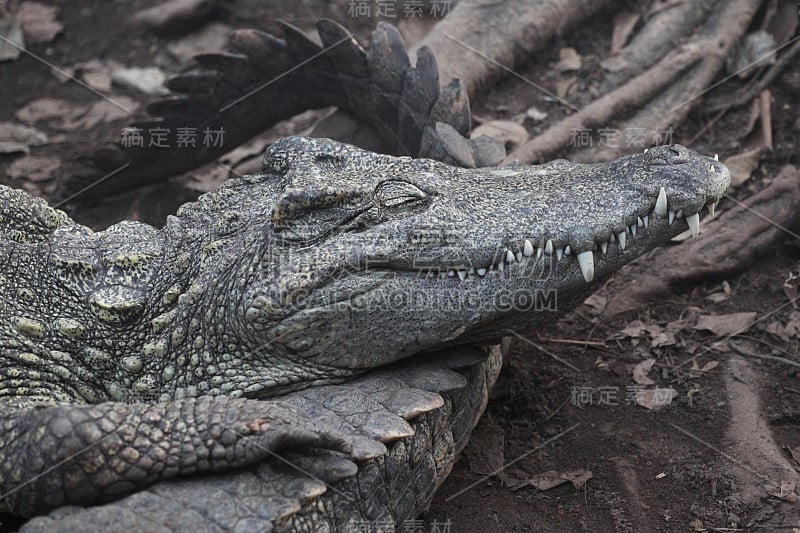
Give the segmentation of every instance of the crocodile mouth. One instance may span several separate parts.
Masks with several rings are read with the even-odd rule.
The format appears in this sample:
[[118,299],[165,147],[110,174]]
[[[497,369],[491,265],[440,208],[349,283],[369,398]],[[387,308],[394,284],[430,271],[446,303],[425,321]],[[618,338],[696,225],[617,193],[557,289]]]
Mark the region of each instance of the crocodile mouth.
[[[591,283],[599,272],[597,266],[606,263],[618,264],[620,255],[626,263],[689,228],[693,237],[698,237],[701,217],[713,217],[721,196],[709,195],[701,208],[690,211],[676,206],[673,210],[665,190],[662,186],[655,200],[644,214],[631,215],[634,222],[625,225],[624,229],[618,232],[610,231],[596,237],[590,248],[582,250],[554,239],[541,237],[530,237],[510,242],[501,248],[492,261],[470,265],[424,267],[414,271],[419,278],[435,281],[466,282],[477,279],[504,279],[533,272],[530,268],[534,263],[549,262],[561,268],[570,268],[564,261],[571,261],[578,267],[585,283]],[[709,168],[711,172],[720,173],[719,169],[712,163]]]

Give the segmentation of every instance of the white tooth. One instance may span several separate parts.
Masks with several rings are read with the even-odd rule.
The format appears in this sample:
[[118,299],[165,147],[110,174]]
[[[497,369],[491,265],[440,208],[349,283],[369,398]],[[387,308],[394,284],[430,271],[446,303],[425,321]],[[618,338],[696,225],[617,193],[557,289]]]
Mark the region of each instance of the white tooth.
[[667,196],[664,188],[662,186],[660,190],[655,205],[654,210],[655,214],[663,217],[667,215]]
[[439,273],[439,279],[446,279],[447,275],[447,273],[442,271],[442,272]]
[[637,217],[637,225],[639,228],[644,227],[644,223],[641,217]]
[[470,268],[468,271],[469,276],[470,275],[474,275],[475,274],[475,270],[474,268]]
[[564,251],[563,248],[559,247],[560,248],[556,248],[556,255],[558,260],[560,260],[562,258],[563,252]]
[[647,153],[649,149],[647,148],[645,148],[643,152],[643,153]]
[[434,278],[435,276],[435,275],[434,271],[430,270],[432,271],[428,271],[427,277],[430,278]]
[[534,251],[533,245],[532,245],[531,241],[526,239],[524,242],[523,253],[525,257],[530,257],[533,255]]
[[676,218],[680,218],[679,219],[684,217],[684,213],[683,210],[678,210],[676,214]]
[[516,254],[516,258],[517,262],[522,262],[523,255],[522,252],[517,252]]
[[620,249],[624,251],[626,244],[626,235],[624,231],[617,234],[617,238],[619,242]]
[[715,161],[719,161],[719,157],[718,154],[715,153],[714,158]]
[[614,233],[612,233],[609,238],[609,243],[612,243],[616,241],[616,238]]
[[699,223],[700,225],[699,213],[695,213],[686,217],[686,220],[693,237],[697,237],[699,233]]
[[717,170],[714,164],[709,164],[709,171],[712,172],[716,172]]
[[552,255],[553,251],[553,245],[552,240],[548,239],[545,246],[544,251],[547,255]]
[[647,228],[649,223],[649,216],[645,215],[642,219],[644,228]]
[[601,250],[604,256],[607,252],[607,249],[608,243],[609,242],[605,241],[600,244],[600,246]]
[[466,279],[467,275],[466,271],[462,270],[458,270],[457,273],[460,280],[463,281]]
[[585,251],[578,254],[577,258],[580,269],[584,278],[587,283],[591,282],[593,280],[594,272],[594,264],[593,253],[590,251]]
[[504,270],[504,263],[502,260],[498,263],[497,267],[497,271],[499,272],[503,272]]
[[564,250],[564,255],[569,256],[572,254],[572,250],[570,246],[568,245],[567,245]]
[[537,259],[541,257],[543,253],[543,249],[542,247],[538,247],[536,250],[536,255]]
[[675,212],[671,211],[669,211],[668,214],[668,221],[670,225],[673,223],[675,216]]
[[718,204],[719,200],[716,201],[708,204],[707,206],[708,212],[710,217],[714,217],[715,213],[715,209]]
[[506,262],[510,264],[515,262],[516,259],[515,256],[511,250],[507,250],[506,257]]
[[448,271],[447,276],[450,277],[455,277],[455,270],[452,270],[452,269]]
[[631,224],[633,225],[630,225],[629,229],[632,236],[633,237],[635,237],[636,236],[637,228],[636,224]]
[[476,272],[477,272],[477,275],[483,277],[487,273],[487,269],[485,268],[478,268]]

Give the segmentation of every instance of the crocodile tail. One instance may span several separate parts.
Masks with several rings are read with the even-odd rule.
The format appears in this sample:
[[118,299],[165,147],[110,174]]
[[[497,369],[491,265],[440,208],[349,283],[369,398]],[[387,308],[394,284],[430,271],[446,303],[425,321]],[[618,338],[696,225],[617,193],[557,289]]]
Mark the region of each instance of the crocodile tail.
[[172,94],[147,106],[150,117],[135,123],[115,142],[68,162],[59,171],[55,201],[96,198],[162,180],[208,163],[280,121],[310,109],[336,106],[349,111],[376,130],[384,146],[395,154],[436,159],[466,167],[494,165],[505,155],[503,147],[484,138],[474,141],[467,139],[471,124],[467,91],[458,79],[440,88],[437,62],[431,50],[423,46],[417,53],[417,66],[412,66],[405,45],[395,26],[381,22],[373,34],[370,50],[363,49],[346,29],[332,20],[319,20],[317,26],[321,43],[315,42],[291,24],[281,22],[284,39],[253,29],[234,30],[230,39],[231,52],[196,55],[197,69],[172,77],[166,84]]

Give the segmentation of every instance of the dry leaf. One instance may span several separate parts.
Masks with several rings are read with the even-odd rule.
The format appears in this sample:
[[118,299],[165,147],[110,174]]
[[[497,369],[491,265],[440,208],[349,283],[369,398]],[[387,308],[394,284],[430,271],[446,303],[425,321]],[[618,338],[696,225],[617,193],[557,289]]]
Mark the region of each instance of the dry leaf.
[[594,293],[585,300],[583,303],[592,309],[592,314],[596,315],[600,315],[604,310],[606,306],[607,302],[607,297]]
[[526,111],[525,115],[535,121],[539,122],[543,120],[548,116],[546,112],[542,111],[537,108],[532,106]]
[[593,477],[592,472],[586,469],[579,469],[574,471],[561,473],[554,470],[550,470],[531,476],[526,479],[516,479],[509,483],[510,488],[515,491],[528,486],[532,486],[542,491],[546,491],[563,484],[567,482],[571,482],[575,489],[580,489],[587,481]]
[[45,157],[29,156],[25,156],[13,162],[8,169],[8,175],[13,178],[18,179],[22,179],[33,182],[39,182],[51,179],[53,172],[60,167],[61,163],[60,159]]
[[151,95],[159,95],[166,94],[170,91],[163,85],[166,79],[166,74],[158,67],[141,68],[137,67],[117,69],[111,74],[111,79],[114,83],[124,87],[131,88],[140,92]]
[[474,129],[470,135],[471,140],[485,134],[505,145],[518,146],[522,144],[528,140],[529,135],[526,129],[521,125],[513,121],[501,120],[490,120],[480,125]]
[[19,20],[12,16],[11,14],[0,9],[0,35],[3,35],[7,40],[0,40],[0,62],[15,60],[20,56],[25,45],[24,42],[22,28]]
[[692,366],[689,372],[691,377],[695,378],[699,377],[715,368],[719,365],[719,361],[712,361],[708,362],[701,368],[697,363],[697,359],[692,359]]
[[670,405],[675,397],[677,397],[678,393],[674,388],[663,388],[657,387],[651,389],[637,390],[635,397],[636,403],[649,410],[660,410]]
[[720,303],[725,301],[729,299],[729,295],[722,292],[715,292],[717,293],[709,294],[705,298],[713,303]]
[[86,84],[98,91],[106,93],[111,91],[111,77],[107,72],[95,71],[81,73],[81,78]]
[[36,2],[26,1],[21,4],[16,14],[17,19],[19,20],[28,43],[42,43],[52,41],[63,29],[63,25],[56,20],[58,12],[58,7],[50,6]]
[[555,67],[557,71],[564,72],[578,70],[581,68],[582,62],[582,58],[573,47],[565,47],[560,50],[560,59]]
[[656,382],[647,376],[656,361],[654,358],[650,358],[634,366],[632,373],[633,380],[638,384],[643,385],[651,385]]
[[48,97],[44,97],[31,101],[23,107],[15,112],[15,116],[20,120],[29,124],[41,121],[64,117],[75,112],[71,104],[67,101]]
[[728,167],[731,178],[731,184],[734,188],[738,187],[750,178],[755,170],[757,169],[764,154],[762,148],[756,148],[727,158],[722,162]]
[[600,64],[602,68],[610,72],[618,72],[624,70],[629,67],[629,63],[623,57],[619,56],[611,56],[603,60],[602,60]]
[[639,19],[639,14],[625,11],[615,15],[611,42],[610,53],[613,54],[623,48]]
[[86,110],[79,110],[75,113],[71,115],[65,116],[60,124],[54,124],[53,127],[68,131],[82,129],[91,129],[95,127],[99,124],[129,117],[140,106],[137,102],[128,97],[114,95],[113,100],[107,99],[98,100]]
[[765,486],[766,493],[782,500],[794,503],[794,502],[798,501],[798,497],[795,493],[796,483],[791,480],[781,480],[780,486],[769,483]]
[[756,312],[743,312],[724,315],[700,315],[694,328],[696,330],[706,330],[710,331],[718,336],[725,336],[740,333],[749,328],[756,316]]
[[556,81],[556,95],[559,99],[564,100],[567,96],[568,92],[578,79],[575,77],[570,77],[565,79],[560,79]]
[[588,480],[593,478],[592,472],[587,469],[579,469],[577,470],[563,473],[561,477],[571,482],[576,490],[581,488],[585,485]]
[[48,143],[48,138],[46,134],[34,128],[19,124],[7,122],[0,122],[0,153],[20,153],[29,154],[29,147],[41,145]]
[[182,64],[187,66],[193,64],[195,55],[205,52],[217,52],[225,48],[228,43],[229,36],[233,29],[232,27],[217,23],[211,23],[199,31],[187,35],[180,40],[169,44],[167,48],[170,54]]

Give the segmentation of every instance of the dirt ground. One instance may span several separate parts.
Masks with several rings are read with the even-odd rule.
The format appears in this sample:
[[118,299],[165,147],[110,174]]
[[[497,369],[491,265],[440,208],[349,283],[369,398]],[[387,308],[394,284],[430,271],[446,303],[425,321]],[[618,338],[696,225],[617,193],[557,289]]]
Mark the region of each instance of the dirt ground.
[[[745,352],[777,356],[799,363],[800,311],[790,300],[796,293],[800,243],[788,235],[745,272],[726,279],[715,279],[650,305],[611,316],[602,305],[614,296],[606,289],[557,324],[512,340],[512,349],[488,408],[467,449],[419,525],[419,531],[800,531],[800,509],[794,499],[794,483],[800,480],[800,367],[734,353],[727,339],[697,327],[698,316],[755,313],[752,326],[735,341]],[[170,74],[179,71],[179,62],[162,53],[171,41],[128,24],[130,13],[157,3],[153,0],[112,1],[62,0],[47,3],[58,6],[63,32],[51,42],[30,48],[53,65],[69,66],[99,58],[142,67],[158,64]],[[227,3],[216,19],[232,27],[275,28],[273,20],[280,17],[308,31],[318,17],[334,18],[366,41],[377,19],[348,17],[346,0],[287,3],[240,0]],[[0,122],[15,120],[14,113],[31,101],[49,95],[86,107],[98,98],[81,86],[60,81],[41,61],[26,56],[0,65]],[[800,61],[796,60],[773,85],[773,151],[738,195],[745,196],[758,189],[785,163],[798,164],[800,121],[795,95],[800,87]],[[518,79],[508,78],[472,105],[479,120],[512,118],[533,106],[557,118],[565,111]],[[591,26],[553,43],[552,52],[533,59],[519,73],[556,91],[550,68],[562,46],[572,46],[586,56],[605,46],[596,36],[610,34],[611,20],[600,17]],[[32,155],[71,158],[119,131],[125,119],[73,131],[44,130],[57,142],[32,148]],[[146,192],[157,211],[132,210],[128,199],[88,219],[99,227],[134,214],[158,224],[158,217],[195,193],[173,184]],[[738,150],[732,133],[747,115],[733,112],[696,141],[692,148],[723,156]],[[675,390],[676,397],[664,408],[648,410],[634,401],[636,378],[650,378],[662,391]],[[675,142],[687,141],[710,117],[698,110],[676,135]],[[47,192],[48,183],[18,183],[6,174],[15,157],[0,156],[0,181]],[[614,287],[637,284],[637,274],[630,268],[619,272]],[[139,93],[120,92],[143,104],[151,99]],[[643,377],[641,363],[654,359]],[[497,475],[488,475],[507,463],[513,463]],[[525,123],[532,132],[543,126]]]

